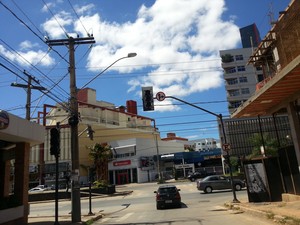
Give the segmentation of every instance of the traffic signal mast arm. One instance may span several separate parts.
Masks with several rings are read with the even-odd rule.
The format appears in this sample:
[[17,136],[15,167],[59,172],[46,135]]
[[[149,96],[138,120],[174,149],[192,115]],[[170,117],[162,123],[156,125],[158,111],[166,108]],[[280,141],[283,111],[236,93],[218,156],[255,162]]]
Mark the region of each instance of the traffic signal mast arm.
[[221,114],[217,114],[212,112],[200,107],[193,104],[177,98],[172,96],[165,96],[165,98],[171,98],[179,101],[194,107],[206,112],[215,116],[219,118],[220,120],[222,117],[222,115]]
[[[164,100],[166,98],[171,98],[179,101],[196,108],[206,112],[210,114],[215,116],[220,119],[221,126],[224,140],[224,144],[226,144],[227,143],[223,119],[222,116],[222,114],[217,114],[205,109],[190,103],[172,96],[165,96],[164,93],[160,92],[160,93],[161,94],[154,98],[160,101]],[[228,160],[228,164],[230,173],[231,183],[233,195],[233,202],[239,202],[238,198],[237,200],[234,184],[233,179],[232,169],[231,167],[230,156],[229,151],[227,151],[226,157]],[[158,96],[160,96],[161,99],[157,99]]]

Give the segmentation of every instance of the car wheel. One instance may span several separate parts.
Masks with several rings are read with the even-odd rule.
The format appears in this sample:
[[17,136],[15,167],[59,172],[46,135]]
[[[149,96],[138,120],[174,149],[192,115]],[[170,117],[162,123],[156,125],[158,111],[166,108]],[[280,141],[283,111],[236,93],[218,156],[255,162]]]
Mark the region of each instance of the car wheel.
[[157,204],[156,207],[157,210],[160,210],[161,208],[159,204]]
[[240,191],[242,188],[243,187],[239,184],[235,184],[235,189],[236,191]]
[[213,189],[211,188],[213,187],[208,186],[206,187],[205,188],[204,192],[207,193],[211,193]]
[[194,182],[195,180],[195,178],[191,178],[191,181]]

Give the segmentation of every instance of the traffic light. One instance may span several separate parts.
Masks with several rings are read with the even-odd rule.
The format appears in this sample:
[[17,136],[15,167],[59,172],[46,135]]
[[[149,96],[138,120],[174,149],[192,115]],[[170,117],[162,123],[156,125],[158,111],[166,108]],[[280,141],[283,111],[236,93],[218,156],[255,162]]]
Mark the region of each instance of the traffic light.
[[154,109],[153,91],[153,88],[151,87],[142,87],[142,94],[143,106],[143,110],[146,111],[153,111]]
[[93,133],[96,131],[92,130],[92,129],[91,125],[86,125],[88,126],[87,129],[87,137],[88,137],[91,139],[89,140],[93,140]]
[[58,129],[56,128],[51,128],[50,133],[50,154],[52,155],[59,156],[60,152],[60,133]]

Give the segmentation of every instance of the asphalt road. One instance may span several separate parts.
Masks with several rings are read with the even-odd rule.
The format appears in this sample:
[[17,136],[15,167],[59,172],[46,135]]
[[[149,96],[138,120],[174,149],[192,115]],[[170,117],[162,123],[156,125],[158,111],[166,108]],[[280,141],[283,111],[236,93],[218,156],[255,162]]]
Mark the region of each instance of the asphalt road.
[[[182,203],[182,208],[156,210],[155,197],[154,191],[159,185],[155,183],[137,184],[126,185],[118,187],[118,190],[133,190],[132,194],[125,196],[121,196],[102,198],[97,198],[92,200],[92,212],[102,212],[103,218],[93,223],[98,225],[103,224],[109,225],[110,224],[134,224],[138,225],[142,224],[169,225],[185,224],[190,225],[225,225],[242,224],[249,225],[255,223],[262,225],[274,224],[271,221],[259,219],[247,214],[229,210],[224,207],[224,203],[232,201],[233,196],[231,191],[216,191],[211,194],[205,194],[197,190],[195,182],[181,182],[175,184],[181,189]],[[45,216],[54,215],[54,203],[45,203],[41,204],[35,204],[31,205],[31,215],[36,215]],[[59,202],[59,215],[66,215],[70,212],[71,206],[70,201]],[[87,215],[89,211],[88,200],[81,200],[82,215]],[[247,192],[244,190],[237,193],[237,199],[247,199]]]

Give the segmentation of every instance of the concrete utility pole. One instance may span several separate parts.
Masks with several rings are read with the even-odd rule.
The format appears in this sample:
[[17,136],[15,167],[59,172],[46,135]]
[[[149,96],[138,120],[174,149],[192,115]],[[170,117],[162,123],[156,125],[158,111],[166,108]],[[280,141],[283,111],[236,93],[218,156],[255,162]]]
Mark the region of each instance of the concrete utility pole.
[[71,214],[72,212],[72,223],[81,222],[81,213],[80,194],[79,171],[79,154],[78,131],[78,124],[79,120],[78,115],[78,105],[77,92],[75,70],[75,58],[74,54],[75,50],[74,46],[81,44],[94,44],[95,42],[93,37],[79,38],[74,38],[70,37],[67,39],[51,40],[47,40],[46,43],[50,46],[69,46],[69,62],[70,84],[70,106],[69,123],[71,131],[71,149],[72,171],[72,186],[71,191],[72,209]]
[[27,94],[26,111],[26,119],[29,120],[30,120],[30,116],[31,100],[31,89],[41,90],[40,91],[46,90],[46,88],[39,86],[33,86],[32,84],[32,80],[39,84],[39,81],[37,80],[26,72],[27,71],[22,72],[28,77],[28,81],[27,84],[23,84],[13,83],[10,85],[14,87],[27,88]]

